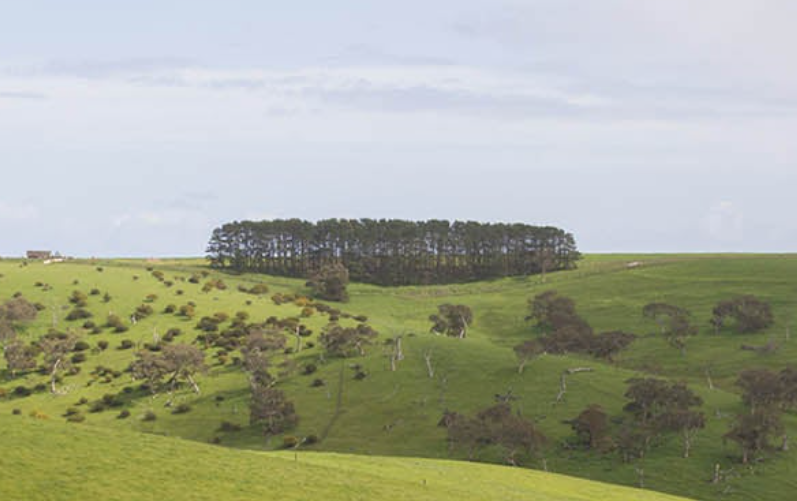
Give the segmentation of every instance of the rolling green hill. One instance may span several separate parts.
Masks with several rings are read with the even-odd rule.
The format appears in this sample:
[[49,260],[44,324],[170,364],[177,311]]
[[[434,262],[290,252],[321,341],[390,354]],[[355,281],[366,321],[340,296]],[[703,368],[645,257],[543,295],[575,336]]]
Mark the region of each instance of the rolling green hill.
[[[797,485],[788,472],[797,465],[795,452],[772,453],[750,468],[739,465],[737,448],[721,439],[742,404],[733,383],[740,369],[754,367],[783,368],[797,359],[797,343],[787,334],[797,314],[797,255],[603,255],[586,257],[577,270],[551,274],[543,284],[535,277],[443,286],[385,288],[358,284],[350,286],[351,301],[341,307],[344,311],[365,316],[381,335],[363,358],[324,359],[318,346],[280,357],[287,363],[279,385],[295,403],[301,421],[291,435],[323,438],[308,450],[366,455],[462,459],[462,453],[449,454],[445,431],[436,425],[445,409],[469,413],[491,405],[496,394],[513,393],[516,409],[535,421],[551,441],[544,454],[523,466],[629,486],[638,485],[643,470],[645,488],[696,498],[781,499]],[[33,340],[53,326],[78,333],[93,346],[108,340],[110,349],[89,352],[80,374],[63,379],[64,396],[41,391],[20,399],[12,394],[17,385],[33,388],[47,379],[35,373],[0,383],[7,396],[0,403],[3,426],[13,429],[33,411],[48,416],[50,421],[64,421],[63,413],[84,398],[91,402],[136,385],[126,373],[106,379],[91,374],[97,365],[121,372],[131,362],[134,350],[117,350],[121,341],[150,342],[174,326],[184,330],[180,342],[191,342],[199,332],[193,328],[200,316],[247,311],[253,320],[300,315],[302,307],[292,303],[277,305],[269,298],[274,292],[307,293],[302,281],[275,277],[212,275],[195,284],[183,280],[204,269],[202,261],[118,261],[50,264],[0,261],[0,297],[4,300],[17,292],[46,307],[21,336]],[[687,382],[704,400],[707,427],[698,435],[691,459],[680,458],[680,437],[673,435],[654,447],[644,461],[624,464],[616,453],[601,454],[564,447],[573,434],[567,421],[591,403],[601,404],[613,418],[623,415],[625,380],[643,373]],[[150,397],[139,392],[123,393],[130,418],[118,419],[118,409],[86,414],[85,423],[67,425],[100,436],[108,430],[166,435],[239,449],[265,450],[281,448],[282,437],[266,438],[248,424],[248,394],[245,374],[229,361],[221,366],[212,349],[206,352],[213,369],[199,380],[203,393],[179,392],[177,401],[191,404],[190,413],[172,415],[163,396]],[[539,334],[525,321],[527,298],[551,288],[576,299],[579,313],[598,331],[623,329],[641,336],[611,364],[584,356],[542,356],[519,374],[511,346]],[[714,336],[707,322],[714,303],[737,294],[755,294],[772,303],[777,323],[765,333],[740,335],[728,329]],[[653,301],[671,302],[690,309],[702,328],[699,335],[689,340],[685,357],[654,334],[655,326],[641,316],[641,306]],[[80,327],[83,321],[67,322],[68,297],[75,289],[88,294],[94,287],[102,293],[88,298],[88,308],[100,325],[111,312],[127,318],[149,293],[158,295],[152,304],[156,314],[130,326],[129,332],[91,334]],[[461,340],[430,335],[427,317],[445,302],[468,304],[476,319],[467,339]],[[390,371],[384,339],[403,335],[405,359],[394,373]],[[593,372],[570,376],[564,401],[556,403],[560,374],[568,368],[589,366]],[[189,301],[196,303],[197,317],[190,321],[162,311],[169,304],[182,305]],[[242,293],[237,287],[263,281],[272,289],[265,297]],[[738,349],[741,344],[763,345],[772,340],[780,349],[767,355]],[[229,287],[204,293],[201,288],[208,278],[222,278]],[[317,313],[305,321],[317,334],[327,321]],[[242,426],[241,432],[218,431],[222,420]],[[318,372],[305,377],[300,369],[309,362],[318,365]],[[725,475],[719,484],[709,483],[718,463]],[[147,268],[162,271],[172,287],[156,280]],[[797,430],[797,421],[790,413],[784,417],[789,431]],[[428,376],[424,355],[431,355],[435,376]],[[368,377],[355,381],[355,363]],[[158,416],[153,422],[140,419],[149,410]],[[229,449],[201,447],[224,454],[237,454]],[[313,379],[323,379],[325,386],[311,387]],[[709,389],[705,375],[711,376],[716,389]],[[107,304],[100,298],[107,292],[112,298]],[[17,408],[25,417],[9,416]]]
[[0,499],[48,500],[95,499],[133,500],[163,499],[174,500],[305,500],[309,499],[346,500],[432,500],[437,501],[471,499],[492,500],[587,501],[597,499],[619,499],[661,501],[683,499],[646,491],[642,491],[534,471],[451,461],[408,458],[372,457],[317,453],[262,453],[232,450],[177,439],[42,421],[26,417],[0,416],[4,452],[0,457]]

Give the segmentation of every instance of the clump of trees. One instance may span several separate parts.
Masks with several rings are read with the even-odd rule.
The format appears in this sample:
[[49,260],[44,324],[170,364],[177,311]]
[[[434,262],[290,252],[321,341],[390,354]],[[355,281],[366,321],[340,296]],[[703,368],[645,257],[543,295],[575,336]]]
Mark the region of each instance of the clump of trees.
[[438,424],[447,430],[449,446],[452,452],[458,448],[464,449],[469,460],[475,459],[484,448],[493,447],[500,451],[506,463],[516,465],[540,452],[548,440],[539,430],[534,423],[513,412],[508,402],[500,402],[495,405],[482,410],[472,416],[446,411]]
[[691,321],[691,315],[688,310],[674,305],[658,302],[647,304],[643,308],[642,313],[644,317],[655,321],[659,326],[661,334],[671,346],[678,349],[685,355],[687,338],[698,334],[698,328]]
[[249,221],[228,223],[214,230],[207,249],[208,257],[213,267],[297,277],[305,277],[330,262],[342,263],[349,271],[353,281],[389,285],[447,283],[532,274],[572,268],[580,257],[572,235],[558,228],[533,226],[522,224],[491,224],[438,220],[421,222],[365,219],[355,220],[330,219],[314,223],[293,219],[255,222]]
[[245,346],[241,350],[244,357],[244,367],[249,375],[249,383],[251,395],[250,406],[250,425],[261,425],[266,435],[281,433],[291,429],[298,423],[298,417],[294,405],[281,390],[275,388],[277,381],[269,371],[271,366],[270,355],[284,349],[286,342],[286,338],[281,332],[273,330],[266,331],[256,330],[249,335]]
[[60,375],[64,372],[72,369],[73,365],[70,355],[73,352],[78,339],[75,335],[62,333],[51,333],[42,337],[38,342],[39,349],[43,355],[43,360],[42,371],[49,376],[51,393],[55,394],[58,393],[56,384]]
[[167,390],[170,396],[169,404],[176,389],[183,383],[188,383],[196,394],[200,394],[200,388],[195,379],[196,375],[208,371],[204,360],[205,356],[203,352],[195,346],[183,344],[164,345],[159,352],[141,351],[136,354],[136,359],[130,366],[130,370],[134,379],[143,380],[150,391],[155,394],[162,390]]
[[784,410],[792,408],[797,404],[797,368],[789,367],[778,372],[762,369],[749,369],[741,372],[736,383],[743,391],[742,400],[750,410],[739,414],[724,438],[736,443],[740,447],[742,463],[747,464],[754,456],[774,447],[771,442],[782,435],[781,450],[788,449],[788,438],[783,433],[784,429],[781,417]]
[[463,305],[443,304],[438,307],[438,313],[430,316],[429,319],[432,323],[431,332],[461,339],[466,338],[468,329],[473,323],[473,313],[469,306]]
[[769,304],[751,295],[744,295],[732,299],[721,301],[714,307],[712,317],[710,323],[716,334],[725,326],[729,318],[735,322],[735,329],[740,333],[751,333],[763,330],[771,326],[774,322],[774,318]]
[[349,298],[347,288],[349,281],[349,271],[341,262],[331,262],[323,265],[312,273],[309,280],[306,285],[312,289],[315,297],[326,300],[341,302],[346,302]]
[[595,404],[591,404],[572,420],[567,421],[576,435],[577,439],[577,443],[589,449],[605,452],[611,450],[614,446],[614,442],[611,436],[610,423],[609,416],[600,405]]
[[35,319],[38,314],[38,309],[24,298],[18,297],[5,302],[0,307],[0,347],[3,351],[3,355],[6,361],[7,368],[13,378],[19,373],[35,368],[38,351],[37,347],[29,345],[19,339],[17,330],[25,324]]
[[705,426],[705,415],[697,410],[703,403],[702,399],[683,383],[678,382],[674,383],[654,378],[635,378],[628,381],[629,385],[625,395],[631,401],[623,408],[633,416],[632,421],[625,424],[625,428],[618,438],[617,444],[626,461],[631,456],[641,457],[650,445],[651,440],[666,432],[677,432],[681,434],[683,445],[683,457],[688,458],[697,432]]
[[331,322],[324,328],[318,340],[330,356],[347,357],[355,355],[361,356],[365,355],[365,347],[370,344],[378,336],[378,332],[368,325],[361,323],[354,327],[344,327],[335,322]]
[[552,290],[539,294],[528,301],[529,314],[526,318],[527,321],[535,321],[537,327],[543,331],[543,335],[537,338],[524,341],[515,346],[514,350],[519,363],[517,372],[521,373],[528,362],[545,353],[553,354],[582,353],[612,361],[615,355],[631,344],[637,338],[634,334],[621,331],[612,331],[596,334],[590,325],[577,313],[575,303],[571,298],[561,295]]

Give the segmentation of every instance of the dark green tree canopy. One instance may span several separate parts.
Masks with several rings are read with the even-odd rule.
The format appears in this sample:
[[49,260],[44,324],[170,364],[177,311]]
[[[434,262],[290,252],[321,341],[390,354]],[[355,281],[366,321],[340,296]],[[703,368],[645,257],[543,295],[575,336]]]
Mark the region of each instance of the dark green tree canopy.
[[348,270],[353,281],[388,285],[427,284],[460,282],[510,276],[519,276],[573,268],[580,257],[573,236],[561,229],[520,224],[502,224],[434,220],[419,222],[399,220],[347,219],[330,219],[313,223],[296,219],[287,220],[231,222],[214,230],[207,249],[208,258],[214,267],[296,277],[307,277],[328,262],[342,263]]
[[774,318],[769,304],[751,295],[745,295],[736,298],[719,302],[713,310],[713,315],[710,322],[717,332],[724,326],[728,318],[733,319],[736,324],[736,330],[741,333],[748,333],[757,332],[771,326],[774,322]]
[[473,314],[471,308],[465,305],[461,305],[443,304],[438,307],[438,314],[431,315],[429,319],[432,323],[431,332],[432,332],[462,339],[466,337],[468,329],[473,323]]
[[349,272],[343,264],[339,262],[331,262],[323,265],[317,270],[312,273],[310,279],[306,285],[313,289],[313,295],[320,299],[342,302],[346,302],[349,298],[347,290],[347,286],[349,282]]

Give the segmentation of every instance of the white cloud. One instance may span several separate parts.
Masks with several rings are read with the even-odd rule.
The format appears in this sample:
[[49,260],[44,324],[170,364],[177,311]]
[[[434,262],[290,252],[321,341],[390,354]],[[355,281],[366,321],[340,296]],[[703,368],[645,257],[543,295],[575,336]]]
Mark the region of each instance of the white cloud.
[[732,242],[742,240],[744,233],[744,223],[742,215],[731,201],[721,201],[711,206],[703,221],[703,227],[709,237],[720,242]]
[[35,220],[39,218],[40,212],[36,206],[29,204],[11,204],[0,201],[0,221],[22,222]]
[[119,229],[134,227],[148,227],[152,228],[163,227],[203,227],[207,225],[209,220],[203,213],[196,211],[177,209],[165,209],[163,210],[145,210],[137,212],[130,212],[117,215],[111,218],[111,223],[114,228]]

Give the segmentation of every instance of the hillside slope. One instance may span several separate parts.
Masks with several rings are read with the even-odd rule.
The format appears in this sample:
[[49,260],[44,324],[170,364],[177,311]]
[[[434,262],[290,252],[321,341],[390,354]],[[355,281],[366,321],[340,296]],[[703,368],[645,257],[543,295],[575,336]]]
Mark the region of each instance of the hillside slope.
[[[783,499],[797,484],[790,472],[797,464],[795,452],[767,452],[751,467],[740,466],[738,448],[722,439],[735,415],[743,409],[734,381],[739,371],[749,367],[783,368],[797,360],[797,344],[789,334],[797,315],[797,256],[749,255],[588,256],[576,270],[549,275],[545,284],[533,277],[446,286],[385,288],[354,283],[350,288],[351,301],[338,307],[354,315],[365,315],[380,334],[365,356],[342,360],[324,357],[316,337],[329,318],[318,313],[302,320],[314,331],[300,353],[282,355],[275,365],[285,362],[279,385],[295,403],[301,421],[289,435],[322,437],[311,450],[368,455],[463,459],[463,451],[449,452],[445,430],[436,425],[445,410],[472,413],[493,404],[495,395],[511,392],[516,410],[535,422],[549,439],[549,448],[522,466],[630,486],[638,485],[643,470],[646,488],[697,498]],[[46,308],[21,336],[32,341],[54,326],[80,334],[92,347],[79,375],[63,378],[64,395],[51,395],[44,389],[24,398],[12,394],[17,385],[32,389],[47,382],[46,377],[34,372],[9,380],[0,360],[0,393],[0,414],[40,412],[60,422],[68,408],[76,406],[86,414],[82,426],[169,435],[206,443],[213,441],[232,448],[266,450],[281,448],[283,436],[264,438],[260,430],[249,426],[246,375],[228,358],[223,364],[212,347],[204,352],[212,370],[200,379],[201,396],[187,390],[177,393],[177,402],[191,405],[190,413],[173,415],[163,395],[149,397],[124,371],[136,351],[117,349],[124,339],[141,346],[175,327],[184,332],[175,342],[194,343],[198,318],[218,312],[248,312],[253,321],[301,315],[302,307],[292,303],[275,304],[270,297],[275,292],[307,294],[303,281],[254,275],[230,276],[207,270],[201,261],[132,261],[74,262],[48,266],[0,260],[0,300],[19,292]],[[685,382],[703,398],[706,428],[697,435],[690,459],[680,458],[681,439],[668,433],[641,462],[623,463],[617,453],[600,454],[567,446],[574,433],[566,422],[590,404],[600,404],[615,421],[624,415],[626,380],[645,374]],[[540,357],[519,374],[512,346],[540,334],[524,320],[528,298],[552,288],[575,299],[579,312],[598,331],[622,329],[641,336],[612,363],[577,355]],[[707,322],[715,302],[739,294],[754,294],[772,303],[776,323],[764,333],[741,335],[727,329],[715,336]],[[657,327],[640,315],[643,304],[664,300],[690,309],[700,329],[683,356],[656,333]],[[101,325],[110,312],[127,317],[152,293],[154,313],[118,335],[105,328],[96,335],[63,318],[71,308],[67,299],[75,289],[86,293],[96,288],[101,294],[89,296],[87,308]],[[430,335],[428,317],[441,303],[462,303],[472,307],[476,320],[466,340]],[[129,419],[117,419],[118,409],[92,413],[78,401],[95,402],[107,394],[122,395]],[[390,371],[385,340],[403,335],[405,356],[395,372]],[[556,402],[561,371],[586,365],[594,371],[569,377],[565,399]],[[181,305],[195,302],[197,315],[193,321],[163,312],[169,304]],[[767,355],[739,349],[741,344],[760,345],[771,342],[779,348]],[[237,290],[263,281],[272,291],[259,297]],[[202,292],[205,281],[222,278],[228,288]],[[791,411],[783,417],[790,435],[797,431],[797,420]],[[111,368],[119,377],[98,377],[96,366]],[[224,420],[242,427],[240,431],[219,431]],[[722,483],[710,483],[717,464],[723,471]],[[429,378],[424,355],[431,355],[435,374]],[[155,279],[150,271],[162,271],[172,287]],[[199,283],[189,283],[188,276],[208,272]],[[155,422],[141,419],[148,410],[158,414]],[[311,375],[302,375],[308,363],[319,368]],[[355,380],[355,365],[368,377]],[[94,349],[101,341],[111,344],[105,351]],[[712,375],[714,390],[707,385],[706,373]],[[314,379],[321,379],[325,385],[311,388]],[[481,459],[500,462],[486,453]]]
[[25,417],[0,416],[3,450],[0,456],[0,499],[55,500],[103,499],[126,500],[248,500],[255,499],[289,501],[314,499],[339,500],[496,500],[583,501],[599,499],[662,501],[682,499],[665,495],[526,470],[440,460],[387,458],[315,453],[262,453],[233,450],[176,439],[40,421]]

